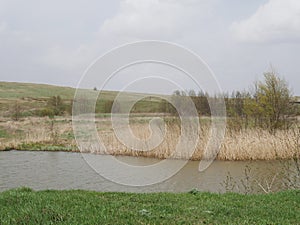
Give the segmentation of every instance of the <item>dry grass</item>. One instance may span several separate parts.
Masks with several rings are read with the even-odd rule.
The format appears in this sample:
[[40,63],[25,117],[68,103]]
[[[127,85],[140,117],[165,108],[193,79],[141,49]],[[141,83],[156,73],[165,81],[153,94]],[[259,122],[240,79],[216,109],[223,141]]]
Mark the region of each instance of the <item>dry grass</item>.
[[[277,131],[274,136],[267,131],[259,129],[251,129],[240,131],[229,130],[226,134],[217,159],[222,160],[261,160],[288,159],[300,156],[300,134],[299,127],[285,131]],[[4,130],[9,136],[0,138],[0,149],[20,149],[20,146],[28,144],[34,145],[35,144],[66,146],[71,147],[73,151],[77,151],[76,143],[72,135],[72,125],[71,118],[63,118],[52,121],[47,118],[36,118],[32,117],[19,121],[13,121],[3,118],[0,119],[0,129]],[[165,137],[162,143],[157,147],[150,151],[138,151],[132,150],[120,142],[113,131],[109,119],[97,119],[97,127],[99,136],[106,147],[106,150],[87,145],[85,150],[95,153],[103,154],[154,157],[157,158],[176,158],[197,160],[201,159],[209,138],[209,134],[210,128],[208,123],[201,125],[201,130],[197,145],[192,157],[190,157],[190,152],[186,150],[178,152],[175,151],[181,132],[180,124],[175,121],[167,122]],[[138,138],[145,141],[149,138],[151,132],[149,128],[147,119],[134,118],[131,122],[132,133]],[[162,127],[161,136],[165,132]]]
[[[300,150],[299,145],[300,134],[299,129],[293,129],[286,131],[277,131],[275,135],[270,134],[268,131],[259,129],[247,129],[249,130],[227,132],[224,139],[219,153],[216,159],[223,160],[263,160],[286,159],[290,159],[296,156],[299,157]],[[127,148],[118,141],[113,132],[104,132],[99,134],[108,150],[109,154],[143,156],[147,157],[166,158],[179,158],[186,159],[190,158],[188,152],[178,152],[173,154],[179,139],[180,133],[180,127],[177,125],[168,125],[168,131],[164,140],[159,146],[151,151],[144,152],[140,151],[133,151]],[[191,159],[194,160],[201,160],[209,139],[209,126],[205,126],[201,128],[201,136],[199,137],[197,146]],[[132,125],[131,128],[136,136],[143,139],[147,138],[149,134],[148,126],[139,124],[140,125]],[[99,152],[103,154],[105,152]]]
[[299,129],[294,128],[289,130],[281,130],[277,131],[274,135],[270,134],[268,131],[259,129],[250,129],[237,132],[237,131],[227,134],[224,141],[218,158],[222,160],[262,160],[285,159],[290,159],[296,156],[299,157],[300,149],[297,143],[300,138],[300,134]]
[[75,146],[75,140],[73,139],[67,138],[67,134],[72,133],[72,126],[70,117],[62,120],[63,121],[57,120],[54,121],[48,118],[43,118],[29,117],[19,121],[12,121],[8,119],[2,118],[0,120],[0,128],[6,132],[8,137],[4,138],[0,138],[0,150],[11,149],[20,149],[20,146],[31,145],[41,145],[48,146],[59,145],[63,146],[66,145],[71,146],[69,145]]

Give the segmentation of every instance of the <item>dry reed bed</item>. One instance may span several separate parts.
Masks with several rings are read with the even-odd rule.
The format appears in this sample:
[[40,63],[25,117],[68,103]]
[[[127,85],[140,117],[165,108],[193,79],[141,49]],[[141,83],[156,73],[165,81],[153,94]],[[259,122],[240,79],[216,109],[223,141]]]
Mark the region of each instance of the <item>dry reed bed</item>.
[[58,120],[54,121],[48,118],[42,118],[30,117],[19,121],[13,121],[1,119],[0,125],[1,129],[7,133],[7,137],[3,138],[0,138],[0,150],[9,149],[19,149],[19,146],[23,144],[33,144],[54,145],[70,145],[75,146],[76,144],[74,139],[68,139],[64,138],[65,134],[72,133],[71,119],[64,119],[61,121]]
[[[262,160],[289,159],[295,157],[300,157],[300,132],[298,128],[287,130],[280,130],[271,135],[268,131],[259,129],[249,129],[240,131],[228,130],[222,143],[217,159],[222,160]],[[210,126],[206,125],[202,125],[198,143],[195,149],[189,149],[194,152],[191,158],[190,153],[187,148],[185,151],[175,152],[175,149],[180,137],[180,125],[177,123],[167,123],[165,137],[162,143],[157,147],[150,151],[139,151],[131,150],[119,141],[112,128],[110,122],[102,119],[97,122],[98,133],[106,148],[101,150],[96,146],[91,146],[87,144],[84,150],[98,154],[124,155],[131,156],[140,156],[160,158],[172,158],[200,160],[202,157],[209,139]],[[72,127],[71,118],[53,121],[43,118],[27,118],[21,121],[11,121],[2,119],[0,123],[0,128],[8,133],[8,137],[0,139],[0,149],[17,149],[22,144],[29,144],[40,143],[51,146],[52,145],[73,146],[73,151],[78,151],[75,140],[70,135],[72,132]],[[135,119],[131,125],[132,133],[141,140],[147,140],[151,133],[147,121],[142,122]],[[163,136],[163,128],[161,132]]]

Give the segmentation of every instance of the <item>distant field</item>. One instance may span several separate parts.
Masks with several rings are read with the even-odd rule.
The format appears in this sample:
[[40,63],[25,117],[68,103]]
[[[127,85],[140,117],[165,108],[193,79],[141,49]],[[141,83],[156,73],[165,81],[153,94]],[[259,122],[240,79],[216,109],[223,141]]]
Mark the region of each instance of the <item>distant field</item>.
[[[0,116],[9,115],[11,107],[17,102],[21,105],[22,111],[26,112],[27,111],[31,112],[37,109],[41,109],[45,107],[49,98],[53,96],[60,96],[70,111],[72,99],[73,100],[76,89],[70,87],[56,86],[44,84],[21,83],[11,82],[0,82]],[[158,98],[152,98],[143,99],[137,103],[134,107],[133,111],[137,113],[144,112],[158,112],[161,105],[162,100]],[[115,98],[119,92],[113,91],[101,91],[100,99],[97,102],[96,108],[96,112],[103,112],[104,107],[107,102],[112,102]],[[126,93],[128,100],[132,99],[133,97],[142,94],[134,93]],[[25,113],[26,115],[31,113]]]
[[66,102],[70,101],[75,92],[75,89],[66,87],[59,87],[50,85],[40,84],[21,83],[9,82],[0,82],[0,115],[6,116],[11,114],[11,110],[14,105],[18,103],[21,107],[23,112],[30,112],[37,109],[40,109],[46,106],[47,101],[51,96],[55,96],[60,95],[64,100]]
[[75,91],[75,89],[74,88],[66,87],[62,87],[50,85],[42,84],[25,83],[7,82],[0,82],[0,93],[1,99],[5,99],[14,100],[24,98],[41,99],[50,97],[54,95],[60,95],[62,98],[67,99],[72,99],[74,95]]

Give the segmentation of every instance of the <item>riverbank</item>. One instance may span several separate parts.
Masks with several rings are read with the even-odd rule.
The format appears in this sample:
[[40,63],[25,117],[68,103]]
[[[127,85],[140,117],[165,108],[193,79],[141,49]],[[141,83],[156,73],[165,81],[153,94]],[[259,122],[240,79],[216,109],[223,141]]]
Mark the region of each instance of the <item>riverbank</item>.
[[295,191],[281,192],[272,194],[260,195],[245,195],[229,193],[225,194],[220,194],[202,193],[195,191],[188,193],[157,193],[147,194],[125,193],[104,193],[78,190],[62,191],[33,191],[27,188],[20,188],[7,191],[0,193],[0,223],[4,225],[7,224],[50,224],[54,223],[65,224],[297,224],[300,220],[300,191]]
[[[0,118],[0,150],[31,150],[54,151],[62,151],[79,152],[73,132],[71,117],[57,117],[53,119],[45,117],[28,117],[18,121],[13,121],[8,118]],[[249,160],[266,160],[289,159],[300,158],[300,128],[296,126],[287,130],[279,130],[274,134],[259,128],[239,130],[228,129],[225,136],[219,153],[217,157],[218,160],[238,161]],[[209,139],[210,128],[208,118],[200,119],[201,127],[201,135],[192,157],[188,156],[187,152],[179,152],[173,154],[180,137],[180,124],[176,121],[172,121],[171,118],[166,118],[166,135],[163,142],[156,148],[151,151],[134,151],[129,149],[118,140],[111,125],[110,117],[97,117],[96,124],[98,134],[106,147],[106,151],[91,148],[91,153],[143,157],[159,158],[161,159],[168,158],[201,160],[204,151]],[[135,116],[131,120],[131,128],[134,135],[145,141],[149,136],[150,132],[148,125],[151,118]]]

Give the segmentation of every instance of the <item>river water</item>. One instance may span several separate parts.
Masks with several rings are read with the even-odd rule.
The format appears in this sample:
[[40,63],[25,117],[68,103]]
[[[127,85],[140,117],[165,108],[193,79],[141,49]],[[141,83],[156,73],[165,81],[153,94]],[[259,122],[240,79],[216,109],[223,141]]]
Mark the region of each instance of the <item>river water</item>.
[[[195,189],[202,191],[217,192],[233,191],[238,192],[263,192],[264,189],[280,190],[284,181],[291,180],[295,171],[295,167],[291,161],[247,161],[239,162],[217,161],[213,162],[210,167],[203,172],[198,171],[199,162],[195,161],[189,161],[183,169],[171,178],[161,183],[153,185],[141,187],[133,187],[117,184],[106,179],[101,176],[94,171],[83,158],[81,153],[30,151],[4,151],[0,153],[0,191],[23,186],[29,187],[36,190],[47,189],[79,189],[101,191],[142,192],[186,192]],[[137,165],[146,165],[154,163],[159,160],[155,159],[126,157],[116,157],[122,161]],[[299,179],[293,183],[299,186]],[[97,156],[105,158],[107,156]]]

